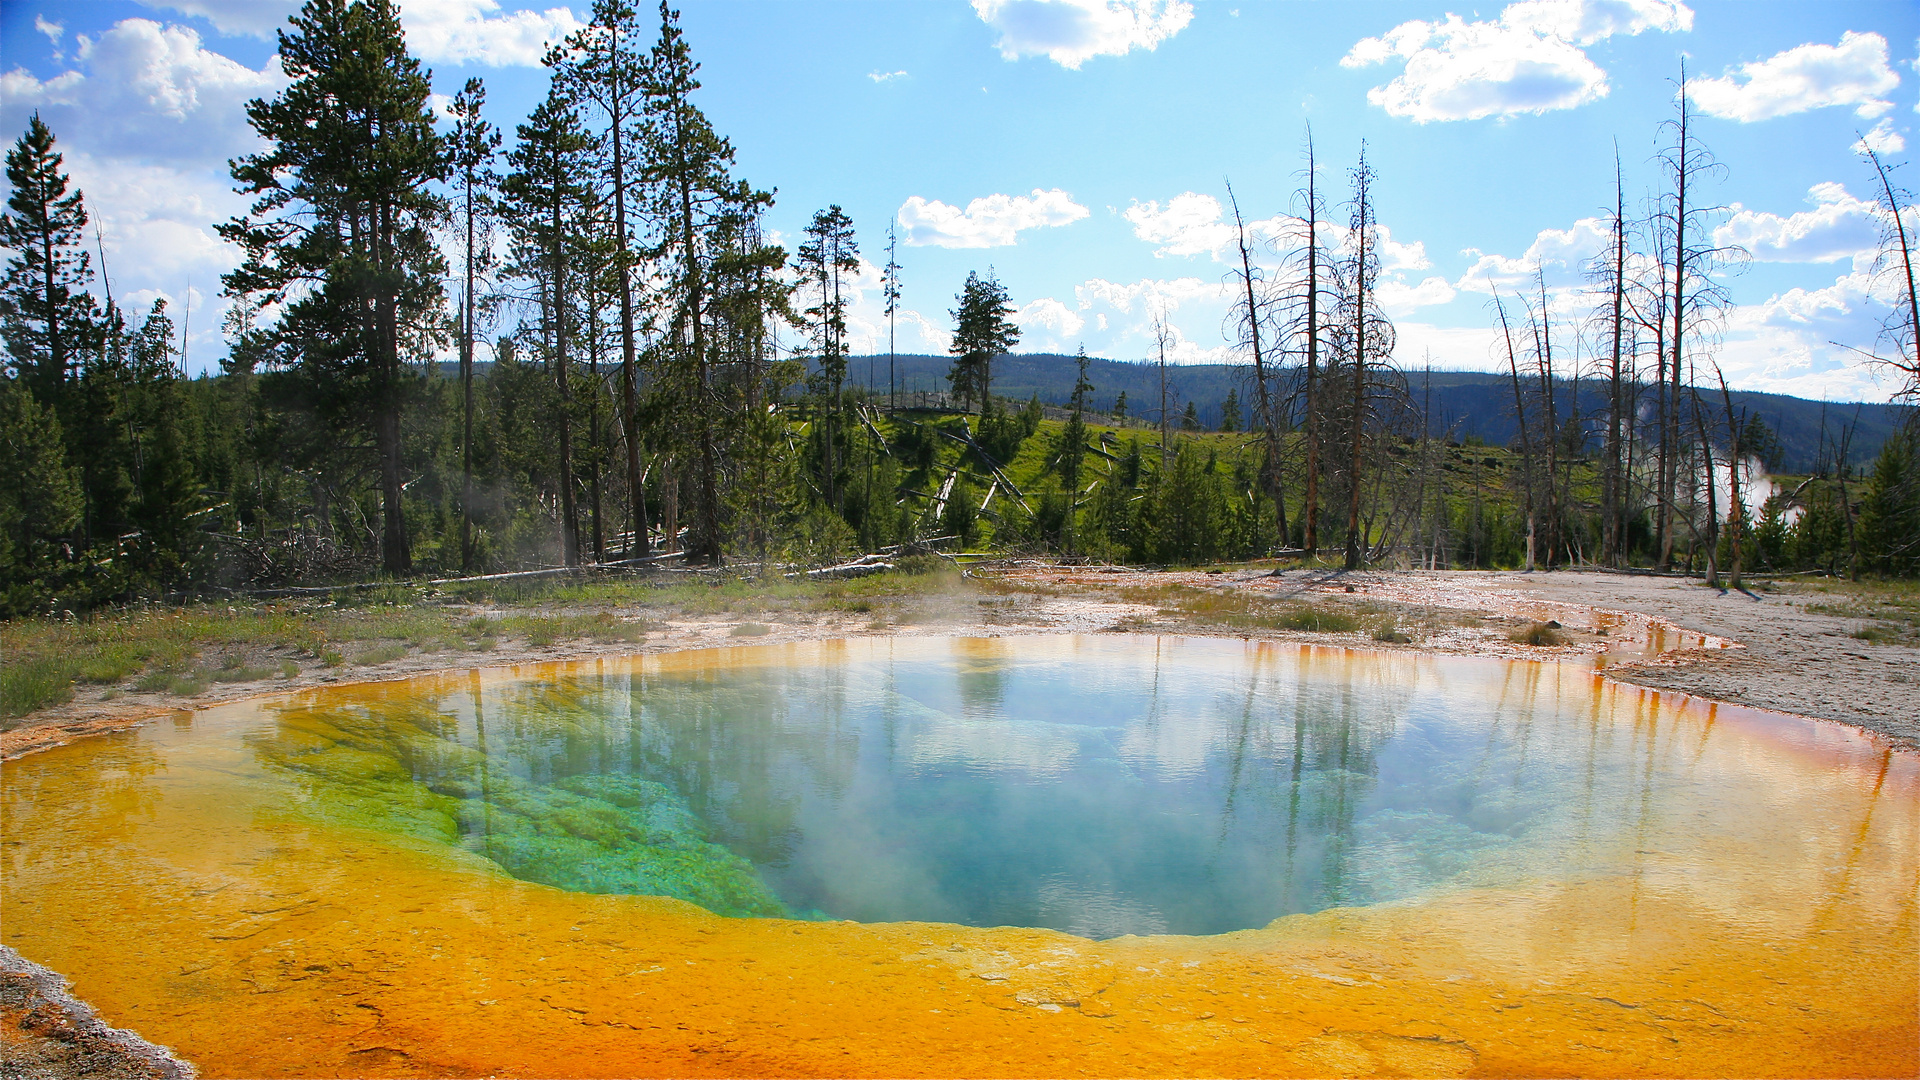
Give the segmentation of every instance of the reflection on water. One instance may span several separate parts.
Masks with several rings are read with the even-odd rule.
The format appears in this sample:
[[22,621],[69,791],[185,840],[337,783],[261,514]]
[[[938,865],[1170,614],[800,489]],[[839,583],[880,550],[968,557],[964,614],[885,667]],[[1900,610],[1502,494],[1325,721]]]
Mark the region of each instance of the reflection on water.
[[[8,945],[67,974],[110,1021],[182,1050],[207,1075],[961,1075],[1087,1071],[1176,1075],[1914,1075],[1920,983],[1912,962],[1920,916],[1920,761],[1851,730],[1610,684],[1580,666],[1460,660],[1233,641],[1108,637],[864,640],[546,665],[329,690],[220,708],[5,763],[0,795],[0,929]],[[1262,926],[1226,937],[1081,940],[1041,930],[716,917],[648,894],[676,896],[723,914],[1022,923],[1093,937]]]
[[1204,934],[1258,927],[1284,915],[1413,898],[1440,886],[1486,885],[1604,870],[1639,833],[1701,811],[1698,777],[1642,705],[1575,667],[1450,661],[1221,640],[1001,638],[832,642],[717,651],[675,658],[581,665],[544,679],[459,677],[289,700],[241,735],[264,779],[296,782],[304,819],[461,846],[520,878],[580,892],[675,896],[721,914],[1052,927],[1091,937],[1162,933]]

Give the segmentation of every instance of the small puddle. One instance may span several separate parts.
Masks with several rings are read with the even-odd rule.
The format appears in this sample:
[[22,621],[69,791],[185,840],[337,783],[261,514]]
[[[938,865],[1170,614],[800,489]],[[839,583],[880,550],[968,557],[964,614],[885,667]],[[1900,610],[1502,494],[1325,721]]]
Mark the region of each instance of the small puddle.
[[107,1019],[179,1050],[209,1076],[287,1073],[663,1075],[1048,1072],[1067,1059],[1101,1072],[1459,1075],[1469,1071],[1738,1074],[1911,1075],[1920,980],[1913,967],[1920,805],[1917,759],[1850,729],[1614,684],[1583,663],[1514,662],[1218,639],[1092,636],[817,641],[479,671],[241,702],[5,764],[5,942],[66,974]]

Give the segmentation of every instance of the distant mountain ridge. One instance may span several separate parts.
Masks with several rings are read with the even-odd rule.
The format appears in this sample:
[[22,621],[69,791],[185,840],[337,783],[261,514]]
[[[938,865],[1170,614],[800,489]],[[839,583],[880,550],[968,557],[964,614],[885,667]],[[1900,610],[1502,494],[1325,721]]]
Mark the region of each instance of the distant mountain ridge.
[[[1870,463],[1900,423],[1903,406],[1881,403],[1833,403],[1762,392],[1732,391],[1735,406],[1760,416],[1774,431],[1782,447],[1780,473],[1810,472],[1819,457],[1823,435],[1831,447],[1850,424],[1854,428],[1847,461],[1855,465]],[[1481,372],[1433,371],[1409,370],[1405,374],[1416,405],[1432,404],[1432,431],[1462,440],[1476,436],[1488,444],[1504,445],[1518,436],[1509,375]],[[1239,393],[1242,417],[1250,415],[1250,372],[1247,365],[1168,365],[1169,395],[1176,420],[1191,401],[1204,427],[1216,429],[1229,390]],[[1078,358],[1066,354],[1037,353],[1002,355],[993,365],[993,393],[1020,402],[1037,396],[1043,404],[1063,406],[1070,400]],[[1119,393],[1127,393],[1129,417],[1155,419],[1159,404],[1159,369],[1152,363],[1089,357],[1089,381],[1093,383],[1092,408],[1109,414]],[[946,392],[950,355],[902,354],[893,357],[893,380],[903,406],[912,405],[916,393]],[[848,382],[883,397],[889,390],[889,356],[879,355],[849,357]],[[1595,380],[1581,380],[1579,398],[1581,415],[1591,416],[1605,411],[1604,386]],[[1572,398],[1572,383],[1557,379],[1562,409]],[[1719,391],[1702,388],[1703,396],[1718,416]],[[443,362],[436,366],[442,377],[457,376],[457,363]],[[475,370],[483,379],[492,364],[476,361]]]
[[[1869,463],[1901,422],[1902,405],[1819,402],[1786,395],[1736,390],[1731,394],[1735,407],[1759,415],[1776,433],[1783,451],[1780,471],[1791,473],[1810,471],[1820,452],[1823,427],[1829,446],[1838,441],[1847,425],[1854,428],[1848,459],[1853,464]],[[1510,377],[1496,373],[1406,370],[1407,384],[1417,406],[1432,402],[1432,429],[1437,435],[1451,430],[1455,439],[1477,436],[1487,443],[1504,444],[1517,436]],[[1169,395],[1176,418],[1191,401],[1204,426],[1216,428],[1229,390],[1238,392],[1243,419],[1250,414],[1250,368],[1246,365],[1168,365]],[[1003,355],[993,365],[993,393],[1017,401],[1037,396],[1043,404],[1065,405],[1075,382],[1076,356],[1038,353]],[[1127,394],[1129,416],[1153,418],[1159,408],[1159,368],[1151,363],[1088,358],[1093,408],[1110,413],[1120,391]],[[894,383],[900,393],[946,390],[951,356],[901,353],[893,358]],[[888,391],[887,355],[850,357],[848,381],[884,396]],[[1585,378],[1580,383],[1579,403],[1582,416],[1605,411],[1604,384]],[[1563,411],[1573,395],[1571,381],[1557,380]],[[1719,415],[1718,387],[1706,398]]]

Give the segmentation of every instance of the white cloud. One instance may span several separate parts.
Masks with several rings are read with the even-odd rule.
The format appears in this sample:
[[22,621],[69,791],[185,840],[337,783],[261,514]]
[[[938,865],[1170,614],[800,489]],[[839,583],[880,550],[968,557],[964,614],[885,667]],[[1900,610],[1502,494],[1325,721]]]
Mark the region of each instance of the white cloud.
[[1378,286],[1377,295],[1380,304],[1389,315],[1398,316],[1409,314],[1418,308],[1449,303],[1458,295],[1455,288],[1441,276],[1431,276],[1424,279],[1417,285],[1410,285],[1397,281],[1384,281]]
[[[400,0],[399,7],[411,54],[429,63],[478,64],[493,66],[538,66],[547,48],[583,26],[568,7],[558,6],[541,11],[525,10],[502,13],[499,0]],[[296,0],[141,0],[145,5],[205,18],[223,35],[271,38],[301,6]]]
[[1502,13],[1501,21],[1508,25],[1555,37],[1586,47],[1613,35],[1637,35],[1645,31],[1682,32],[1691,30],[1693,13],[1685,4],[1668,0],[1574,0],[1523,0],[1508,6]]
[[1650,29],[1671,32],[1691,29],[1692,11],[1676,0],[1525,0],[1508,6],[1496,22],[1467,22],[1450,13],[1439,24],[1416,19],[1399,25],[1379,37],[1362,39],[1340,60],[1343,67],[1355,68],[1402,58],[1406,70],[1387,84],[1369,89],[1367,100],[1390,114],[1420,122],[1473,119],[1571,108],[1604,97],[1609,91],[1605,72],[1580,48],[1614,34],[1637,34]]
[[36,14],[34,20],[34,29],[48,38],[52,47],[57,51],[64,31],[64,24],[50,21],[46,19],[42,15]]
[[287,18],[300,9],[299,0],[139,0],[144,6],[206,18],[220,34],[227,36],[247,36],[272,40],[275,30],[286,26]]
[[1864,153],[1869,150],[1883,156],[1903,152],[1906,144],[1902,134],[1893,128],[1890,118],[1882,117],[1875,126],[1852,145],[1851,149],[1856,153]]
[[[1163,208],[1158,201],[1136,202],[1121,214],[1131,224],[1137,238],[1156,245],[1155,257],[1208,255],[1216,262],[1237,264],[1239,259],[1236,229],[1224,221],[1225,209],[1213,196],[1189,191],[1170,199]],[[1268,270],[1277,265],[1297,236],[1302,223],[1297,220],[1278,215],[1245,222],[1255,265]],[[1383,271],[1423,270],[1430,266],[1422,241],[1404,242],[1393,240],[1390,227],[1379,226],[1378,241]],[[1321,242],[1331,250],[1339,250],[1347,240],[1348,230],[1336,222],[1320,222]]]
[[187,296],[191,298],[189,362],[195,372],[210,368],[226,352],[218,328],[226,306],[219,277],[239,264],[239,252],[215,236],[210,226],[245,209],[245,198],[233,193],[223,176],[206,170],[185,170],[173,164],[145,164],[72,150],[65,158],[72,184],[83,191],[92,222],[99,228],[115,300],[137,320],[156,297],[169,299],[171,316],[180,324]]
[[1865,118],[1876,117],[1893,107],[1883,96],[1899,85],[1899,76],[1889,68],[1887,40],[1877,33],[1844,32],[1837,46],[1809,42],[1764,60],[1746,64],[1719,78],[1690,80],[1688,86],[1695,102],[1704,113],[1741,122],[1752,122],[1829,106],[1854,106],[1856,115]]
[[1842,184],[1829,182],[1816,185],[1809,190],[1808,201],[1814,208],[1784,216],[1737,206],[1731,217],[1714,231],[1714,242],[1719,245],[1736,244],[1746,248],[1756,262],[1814,263],[1853,259],[1858,266],[1873,258],[1879,247],[1879,217],[1874,203],[1851,196]]
[[1029,350],[1066,351],[1075,346],[1072,340],[1086,325],[1087,320],[1058,300],[1047,296],[1030,302],[1019,309],[1013,319],[1023,329],[1023,347]]
[[1185,0],[973,0],[974,9],[981,19],[1001,33],[996,46],[1007,61],[1026,55],[1044,55],[1065,68],[1077,70],[1085,60],[1097,55],[1123,55],[1135,48],[1153,49],[1185,28],[1193,17],[1193,6]]
[[190,160],[224,166],[225,158],[249,151],[260,144],[243,111],[247,100],[275,92],[287,83],[273,58],[258,72],[203,47],[195,31],[136,18],[124,20],[88,43],[81,55],[83,70],[71,70],[41,82],[19,67],[0,78],[0,120],[10,131],[24,128],[27,114],[37,109],[62,140],[112,156]]
[[1461,253],[1475,260],[1453,284],[1456,290],[1485,294],[1496,286],[1511,290],[1532,284],[1536,266],[1545,270],[1550,290],[1577,288],[1583,284],[1586,266],[1611,240],[1611,231],[1605,218],[1591,217],[1577,220],[1569,229],[1542,229],[1523,253],[1516,258],[1469,248]]
[[904,70],[883,73],[878,71],[870,72],[868,78],[877,83],[883,83],[897,79],[907,77],[908,73]]
[[997,194],[971,200],[964,210],[938,201],[930,201],[918,196],[910,197],[897,212],[907,245],[952,248],[986,248],[1015,244],[1019,230],[1063,226],[1087,217],[1090,212],[1060,188],[1049,191],[1035,189],[1029,197]]
[[1189,191],[1173,197],[1163,209],[1158,201],[1136,202],[1122,213],[1139,239],[1158,245],[1156,256],[1187,256],[1209,253],[1218,261],[1235,238],[1235,229],[1223,221],[1223,206],[1213,196]]
[[1198,300],[1226,300],[1225,287],[1216,282],[1210,283],[1192,276],[1174,279],[1144,279],[1127,285],[1096,278],[1075,287],[1076,300],[1081,311],[1103,307],[1120,314],[1150,318],[1154,312],[1171,312],[1187,302]]
[[1815,289],[1796,288],[1774,296],[1763,303],[1736,307],[1730,311],[1718,360],[1730,383],[1751,390],[1792,394],[1818,400],[1885,401],[1900,387],[1887,375],[1869,366],[1861,355],[1831,344],[1836,341],[1870,351],[1879,336],[1881,320],[1896,298],[1891,280],[1878,281],[1863,271],[1839,276],[1831,286]]
[[538,66],[546,50],[583,26],[568,7],[554,7],[543,11],[523,10],[501,15],[498,0],[402,0],[401,12],[411,52],[429,62],[485,64],[491,66]]

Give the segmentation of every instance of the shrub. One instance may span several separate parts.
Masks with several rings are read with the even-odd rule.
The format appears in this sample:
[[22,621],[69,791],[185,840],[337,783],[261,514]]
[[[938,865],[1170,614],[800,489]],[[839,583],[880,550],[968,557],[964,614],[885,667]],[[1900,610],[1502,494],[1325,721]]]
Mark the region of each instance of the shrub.
[[1568,639],[1560,630],[1546,623],[1534,622],[1527,626],[1515,629],[1508,634],[1508,639],[1514,643],[1540,647],[1560,646],[1566,644]]

